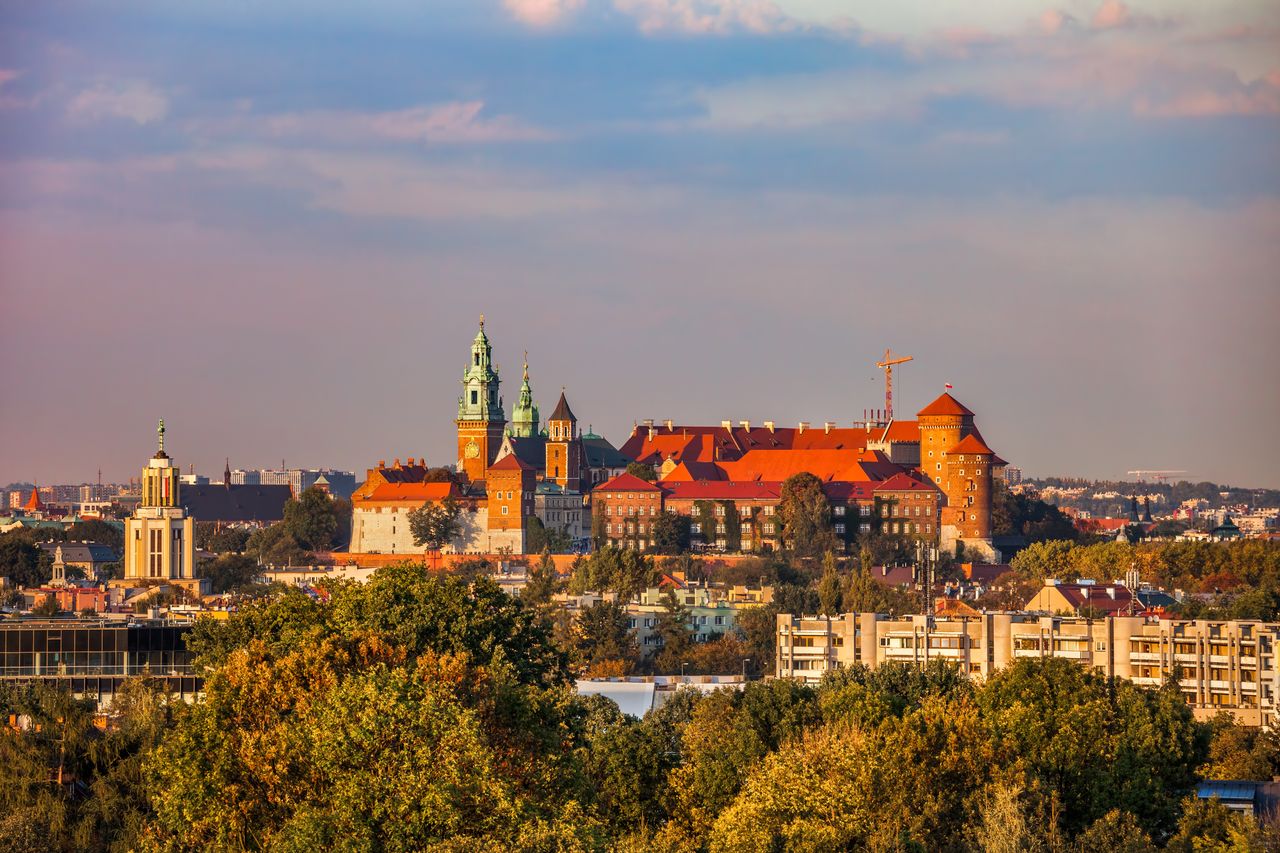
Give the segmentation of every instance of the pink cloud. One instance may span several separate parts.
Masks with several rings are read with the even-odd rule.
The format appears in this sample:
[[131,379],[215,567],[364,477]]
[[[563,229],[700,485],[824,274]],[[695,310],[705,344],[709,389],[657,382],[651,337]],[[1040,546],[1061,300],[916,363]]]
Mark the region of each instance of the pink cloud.
[[634,18],[642,32],[649,34],[664,32],[695,34],[720,34],[739,31],[763,34],[793,30],[797,23],[769,0],[614,0],[615,9]]
[[1076,21],[1072,16],[1058,9],[1048,9],[1040,16],[1040,27],[1042,31],[1048,34],[1054,34],[1059,32]]
[[1094,29],[1111,29],[1127,26],[1130,22],[1130,9],[1120,0],[1105,0],[1094,17],[1091,24]]
[[1231,88],[1202,85],[1185,89],[1165,98],[1140,97],[1135,101],[1134,110],[1139,116],[1161,118],[1199,118],[1232,115],[1280,115],[1280,70],[1276,70],[1252,83]]
[[535,27],[548,27],[575,13],[584,6],[586,0],[503,0],[503,4],[509,13],[524,24]]
[[67,106],[68,115],[77,120],[88,121],[117,118],[131,120],[137,124],[146,125],[163,119],[168,111],[169,101],[164,93],[144,81],[120,81],[113,83],[100,83],[77,94]]

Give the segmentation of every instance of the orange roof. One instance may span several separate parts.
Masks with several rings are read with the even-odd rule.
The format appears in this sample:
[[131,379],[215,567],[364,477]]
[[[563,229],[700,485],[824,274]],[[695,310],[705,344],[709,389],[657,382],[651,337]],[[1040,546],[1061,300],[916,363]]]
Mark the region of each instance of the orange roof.
[[915,420],[893,420],[885,427],[876,431],[876,440],[882,442],[900,443],[907,442],[920,442],[919,422]]
[[958,453],[983,454],[994,455],[994,452],[977,435],[971,434],[963,439],[948,451],[948,455]]
[[[745,454],[738,461],[720,463],[729,480],[780,482],[797,473],[808,472],[823,481],[862,481],[883,479],[867,469],[882,467],[874,463],[860,462],[861,448],[846,450],[754,450]],[[893,465],[895,472],[900,469]]]
[[28,511],[39,511],[43,509],[43,505],[40,499],[39,494],[38,486],[32,488],[33,490],[31,496],[26,503],[23,508]]
[[440,501],[450,497],[457,497],[459,493],[453,483],[446,482],[408,483],[384,483],[375,485],[372,489],[358,491],[352,495],[353,503],[377,502],[402,503]]
[[659,486],[639,478],[634,475],[625,472],[595,487],[594,492],[611,491],[662,491]]
[[679,463],[666,475],[661,478],[662,482],[717,481],[727,479],[722,469],[712,462],[694,461],[685,461]]
[[930,491],[938,491],[932,482],[920,480],[912,477],[905,473],[900,473],[877,485],[873,491],[878,492]]
[[973,412],[960,403],[948,393],[944,393],[936,399],[917,414],[921,416],[932,415],[946,415],[973,416]]
[[533,470],[533,467],[520,460],[514,452],[508,454],[489,466],[489,470],[497,470],[501,471],[510,470]]

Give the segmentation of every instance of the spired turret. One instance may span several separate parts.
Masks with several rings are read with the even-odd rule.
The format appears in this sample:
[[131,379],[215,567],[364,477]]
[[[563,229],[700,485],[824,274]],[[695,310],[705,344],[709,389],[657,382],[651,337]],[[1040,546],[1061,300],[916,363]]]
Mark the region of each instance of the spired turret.
[[518,438],[527,438],[537,436],[539,429],[539,410],[534,402],[529,379],[529,369],[526,351],[523,367],[523,375],[522,382],[517,403],[513,408],[509,431],[512,436]]
[[501,398],[499,394],[500,380],[498,372],[492,363],[492,349],[484,328],[484,316],[481,314],[478,332],[472,343],[469,363],[461,381],[463,388],[457,420],[458,454],[457,469],[473,481],[482,481],[486,470],[493,462],[500,447],[506,422]]

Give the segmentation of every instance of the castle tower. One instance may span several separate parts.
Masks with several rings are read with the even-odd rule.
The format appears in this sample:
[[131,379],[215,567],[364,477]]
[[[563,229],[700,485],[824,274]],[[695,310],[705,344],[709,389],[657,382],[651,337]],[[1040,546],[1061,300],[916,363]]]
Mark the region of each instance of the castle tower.
[[486,475],[488,548],[491,552],[520,554],[524,552],[527,520],[535,514],[536,471],[511,452],[489,468]]
[[492,367],[491,346],[484,330],[484,318],[481,314],[479,330],[472,344],[470,361],[462,379],[463,393],[460,398],[457,424],[458,452],[458,469],[473,481],[483,481],[487,467],[492,464],[500,447],[505,424],[502,400],[498,393],[500,382],[498,374]]
[[995,454],[983,441],[974,421],[974,413],[949,394],[944,393],[918,413],[920,436],[920,470],[942,490],[946,503],[940,514],[940,543],[948,549],[960,541],[985,560],[994,554],[990,544],[991,532],[992,470]]
[[124,580],[194,581],[194,522],[179,503],[179,469],[164,450],[165,428],[162,419],[157,429],[158,449],[142,473],[142,500],[132,517],[126,520]]
[[568,490],[579,490],[581,485],[581,446],[578,435],[576,418],[572,412],[562,389],[558,404],[548,420],[548,440],[546,446],[546,459],[545,478]]
[[526,351],[523,369],[523,379],[517,403],[513,408],[509,432],[513,437],[522,438],[534,437],[538,434],[539,426],[539,410],[533,400],[529,378],[528,364]]

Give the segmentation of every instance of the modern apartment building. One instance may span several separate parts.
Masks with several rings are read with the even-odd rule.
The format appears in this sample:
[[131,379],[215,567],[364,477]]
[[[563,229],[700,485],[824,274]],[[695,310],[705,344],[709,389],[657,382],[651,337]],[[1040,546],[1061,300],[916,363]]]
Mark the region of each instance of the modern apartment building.
[[1280,693],[1280,672],[1275,659],[1280,624],[1251,621],[1162,620],[1138,616],[1119,616],[1093,619],[1023,613],[988,613],[973,617],[939,618],[917,615],[892,618],[883,614],[863,613],[828,617],[778,616],[777,676],[816,682],[829,670],[856,663],[874,667],[891,660],[920,665],[934,658],[953,662],[975,679],[981,679],[1021,658],[1050,656],[1073,660],[1111,676],[1128,679],[1141,686],[1158,687],[1177,669],[1181,670],[1181,690],[1198,718],[1208,718],[1221,711],[1231,711],[1242,724],[1270,727],[1279,723],[1276,698]]

